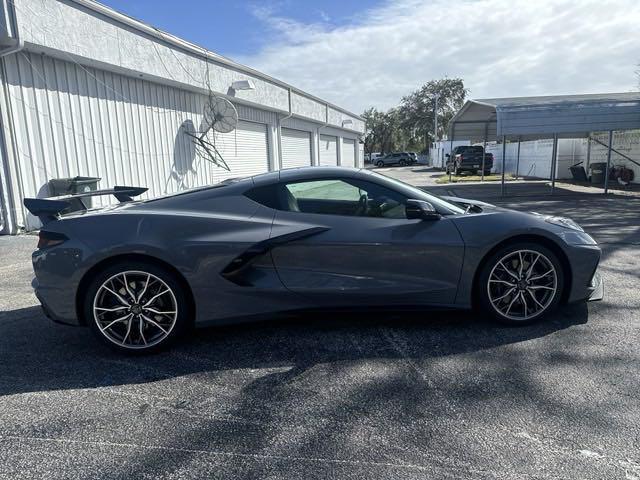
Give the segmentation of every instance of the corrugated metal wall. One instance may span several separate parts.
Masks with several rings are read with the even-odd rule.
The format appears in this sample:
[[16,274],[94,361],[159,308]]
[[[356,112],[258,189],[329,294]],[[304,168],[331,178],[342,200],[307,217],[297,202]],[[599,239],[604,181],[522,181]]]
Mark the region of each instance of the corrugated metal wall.
[[[613,148],[640,163],[640,129],[635,131],[619,132],[614,132],[613,141]],[[640,167],[612,151],[611,164],[622,166],[634,170],[634,183],[640,183]],[[591,163],[602,162],[607,162],[607,148],[603,145],[592,142],[591,149]],[[600,141],[606,144],[608,143],[608,134],[604,132],[593,136]]]
[[[551,173],[553,140],[547,139],[543,140],[521,142],[519,169],[519,175],[529,177],[550,179]],[[584,168],[588,170],[587,161],[587,139],[582,138],[578,139],[559,139],[556,179],[568,179],[573,177],[569,167],[581,161]],[[623,153],[636,161],[640,161],[640,131],[633,131],[615,132],[613,139],[613,148]],[[505,169],[507,173],[515,173],[517,157],[517,142],[507,144]],[[619,165],[634,170],[634,183],[638,183],[640,179],[640,167],[618,155],[612,151],[612,165]],[[590,163],[603,162],[607,161],[607,147],[592,141]],[[494,172],[501,172],[502,166],[502,144],[491,143],[487,147],[487,151],[493,153],[495,159],[494,166]],[[592,133],[592,137],[606,144],[608,140],[608,132]]]
[[[7,142],[10,181],[18,226],[37,227],[33,218],[27,218],[21,202],[23,197],[46,196],[48,179],[80,175],[102,177],[99,187],[104,188],[115,185],[137,185],[149,187],[148,198],[186,188],[213,183],[235,174],[223,170],[208,161],[183,132],[200,131],[205,96],[195,93],[27,52],[21,52],[4,58],[3,81],[6,86],[3,101],[5,137],[13,139]],[[255,122],[274,123],[277,114],[238,105],[239,117]],[[97,201],[110,201],[106,196]]]
[[[551,161],[553,145],[553,140],[540,140],[534,141],[521,142],[520,153],[520,159],[518,171],[520,176],[543,178],[550,178],[551,170]],[[506,149],[505,170],[508,173],[515,173],[517,160],[517,143],[507,143]],[[487,152],[493,154],[494,158],[494,165],[493,172],[502,172],[502,144],[491,143],[487,145]]]

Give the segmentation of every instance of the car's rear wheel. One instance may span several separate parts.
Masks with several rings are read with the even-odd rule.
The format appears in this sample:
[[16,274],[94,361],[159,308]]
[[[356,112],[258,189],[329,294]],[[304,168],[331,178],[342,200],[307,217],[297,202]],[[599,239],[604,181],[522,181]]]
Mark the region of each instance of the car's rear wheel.
[[379,167],[384,167],[384,162],[382,161],[378,161],[377,163],[376,161],[376,166]]
[[108,267],[93,277],[87,291],[84,303],[84,316],[96,336],[107,345],[117,350],[132,353],[142,353],[156,351],[173,343],[185,329],[188,324],[188,304],[182,287],[173,274],[161,267],[145,262],[122,262]]
[[479,278],[478,289],[482,308],[500,322],[508,324],[528,324],[540,319],[554,309],[560,300],[564,286],[564,274],[562,266],[556,255],[546,247],[529,242],[513,244],[502,248],[490,257],[484,266]]
[[404,160],[400,160],[399,163],[400,166],[402,167],[406,166],[406,161]]

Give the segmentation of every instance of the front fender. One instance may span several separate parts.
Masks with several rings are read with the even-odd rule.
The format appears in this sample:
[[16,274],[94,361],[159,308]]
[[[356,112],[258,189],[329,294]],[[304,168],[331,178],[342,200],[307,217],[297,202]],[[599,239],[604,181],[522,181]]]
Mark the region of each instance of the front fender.
[[486,208],[484,213],[476,214],[458,215],[453,221],[459,230],[465,244],[465,255],[461,278],[455,303],[465,308],[471,306],[473,298],[474,279],[483,259],[498,245],[512,238],[528,236],[542,238],[552,243],[564,252],[567,257],[568,248],[556,230],[559,228],[545,222],[543,218],[535,215],[503,209],[494,209]]

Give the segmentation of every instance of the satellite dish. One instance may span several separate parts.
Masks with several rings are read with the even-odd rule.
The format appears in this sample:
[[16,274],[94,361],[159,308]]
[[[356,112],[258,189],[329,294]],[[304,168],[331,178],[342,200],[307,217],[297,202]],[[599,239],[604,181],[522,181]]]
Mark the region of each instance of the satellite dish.
[[210,100],[205,105],[203,114],[205,122],[208,126],[208,129],[212,128],[219,133],[228,133],[232,131],[236,128],[238,120],[238,113],[234,105],[227,99],[220,97],[210,97]]
[[231,132],[236,128],[238,121],[238,113],[234,105],[227,99],[210,94],[208,102],[205,105],[203,111],[203,121],[201,127],[203,131],[191,133],[185,131],[184,133],[189,136],[196,145],[196,147],[206,153],[206,158],[217,166],[230,171],[230,168],[215,145],[215,134],[211,142],[208,136],[211,130],[221,133],[227,133]]

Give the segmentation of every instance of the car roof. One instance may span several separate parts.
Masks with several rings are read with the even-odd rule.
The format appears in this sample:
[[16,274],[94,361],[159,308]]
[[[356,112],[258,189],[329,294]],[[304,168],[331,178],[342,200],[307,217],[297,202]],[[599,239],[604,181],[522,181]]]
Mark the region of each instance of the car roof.
[[348,167],[337,167],[310,166],[306,167],[291,168],[273,171],[247,177],[230,178],[219,183],[173,193],[163,196],[143,201],[142,203],[152,203],[156,204],[161,201],[182,201],[184,197],[193,198],[197,196],[223,196],[245,191],[254,187],[275,184],[281,181],[292,182],[309,179],[347,177],[356,177],[361,175],[361,169]]
[[313,166],[304,166],[306,167],[288,168],[262,174],[252,177],[254,184],[260,184],[275,183],[281,181],[295,181],[316,178],[349,177],[354,177],[359,176],[361,169],[357,168],[347,167]]

